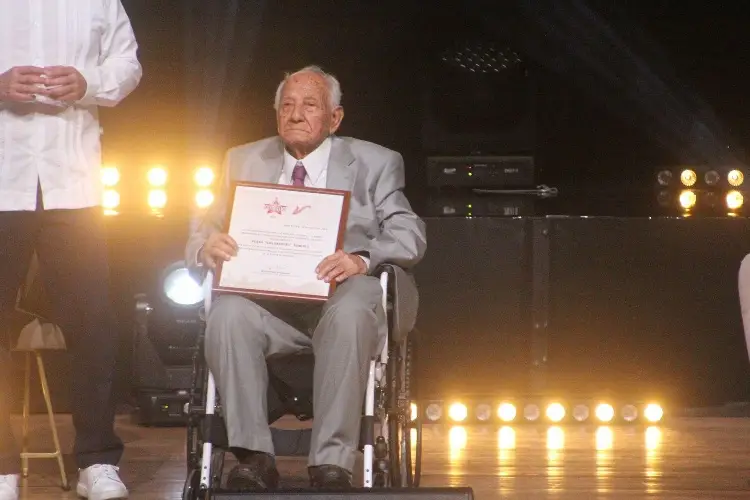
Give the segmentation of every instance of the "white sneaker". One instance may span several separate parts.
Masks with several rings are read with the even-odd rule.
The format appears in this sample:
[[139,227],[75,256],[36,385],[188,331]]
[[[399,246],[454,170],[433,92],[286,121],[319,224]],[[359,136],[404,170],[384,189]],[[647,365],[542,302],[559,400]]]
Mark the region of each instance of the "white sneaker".
[[77,485],[76,491],[79,496],[91,500],[105,500],[126,499],[128,496],[128,491],[118,474],[119,468],[113,465],[101,464],[97,464],[79,471],[79,479]]
[[0,500],[18,500],[19,496],[18,481],[19,483],[19,475],[0,475]]

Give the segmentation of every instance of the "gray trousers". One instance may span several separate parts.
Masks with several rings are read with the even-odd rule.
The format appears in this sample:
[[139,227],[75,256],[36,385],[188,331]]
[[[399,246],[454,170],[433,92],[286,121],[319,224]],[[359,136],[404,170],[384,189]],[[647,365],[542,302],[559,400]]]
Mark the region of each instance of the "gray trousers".
[[312,351],[315,357],[313,406],[314,416],[309,466],[334,465],[352,471],[358,447],[362,411],[370,360],[377,355],[387,332],[386,316],[382,306],[382,291],[378,277],[354,276],[338,286],[333,296],[323,305],[294,304],[280,301],[259,303],[237,295],[222,295],[214,303],[209,312],[205,342],[205,354],[208,365],[217,383],[227,427],[229,446],[274,454],[268,416],[266,396],[269,382],[266,359]]

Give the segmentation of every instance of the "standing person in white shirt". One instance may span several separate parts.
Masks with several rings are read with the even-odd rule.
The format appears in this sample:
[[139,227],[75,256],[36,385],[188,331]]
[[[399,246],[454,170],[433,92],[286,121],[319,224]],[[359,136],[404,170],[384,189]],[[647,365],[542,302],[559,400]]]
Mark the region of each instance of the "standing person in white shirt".
[[[41,277],[49,293],[56,322],[64,333],[72,359],[72,412],[76,435],[74,451],[79,469],[77,493],[86,499],[101,500],[127,498],[128,492],[118,475],[117,464],[123,452],[123,444],[114,431],[115,404],[112,389],[117,346],[117,331],[109,298],[107,251],[102,219],[100,170],[101,154],[98,106],[115,106],[138,86],[143,72],[137,58],[137,44],[130,22],[120,0],[0,0],[0,311],[13,310],[16,295],[34,251],[38,254]],[[0,500],[18,499],[19,450],[10,430],[7,382],[10,378],[8,340],[0,342]]]

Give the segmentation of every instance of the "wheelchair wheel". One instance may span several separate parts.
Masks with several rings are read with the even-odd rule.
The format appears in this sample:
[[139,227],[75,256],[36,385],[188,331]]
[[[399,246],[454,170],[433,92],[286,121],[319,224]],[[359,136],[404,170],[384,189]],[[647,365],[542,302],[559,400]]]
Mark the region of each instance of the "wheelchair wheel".
[[411,403],[413,396],[413,389],[412,378],[414,367],[414,348],[413,341],[409,340],[397,348],[392,354],[393,363],[388,363],[391,377],[391,395],[388,399],[393,411],[389,412],[388,429],[389,478],[390,485],[396,487],[417,487],[419,483],[419,477],[421,473],[421,442],[422,436],[420,419],[411,420]]
[[182,500],[199,500],[200,476],[199,469],[192,469],[189,473],[184,486],[182,496]]

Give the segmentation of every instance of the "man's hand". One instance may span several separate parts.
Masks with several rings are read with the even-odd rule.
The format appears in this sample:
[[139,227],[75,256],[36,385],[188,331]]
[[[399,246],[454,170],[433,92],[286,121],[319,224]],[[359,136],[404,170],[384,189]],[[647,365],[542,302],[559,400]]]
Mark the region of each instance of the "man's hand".
[[34,101],[36,94],[46,94],[46,90],[42,87],[37,86],[47,83],[43,75],[45,69],[32,66],[16,66],[0,75],[0,101],[29,102]]
[[338,250],[337,252],[323,259],[316,269],[318,275],[318,279],[321,279],[328,283],[334,280],[339,283],[354,275],[367,273],[367,266],[365,262],[361,257]]
[[209,236],[199,253],[198,259],[206,266],[214,270],[218,261],[229,261],[232,257],[237,256],[238,246],[234,239],[227,234],[219,233],[214,233]]
[[87,89],[87,82],[76,68],[65,66],[44,67],[44,73],[46,76],[44,83],[48,87],[44,95],[56,100],[64,102],[74,102],[83,98]]

